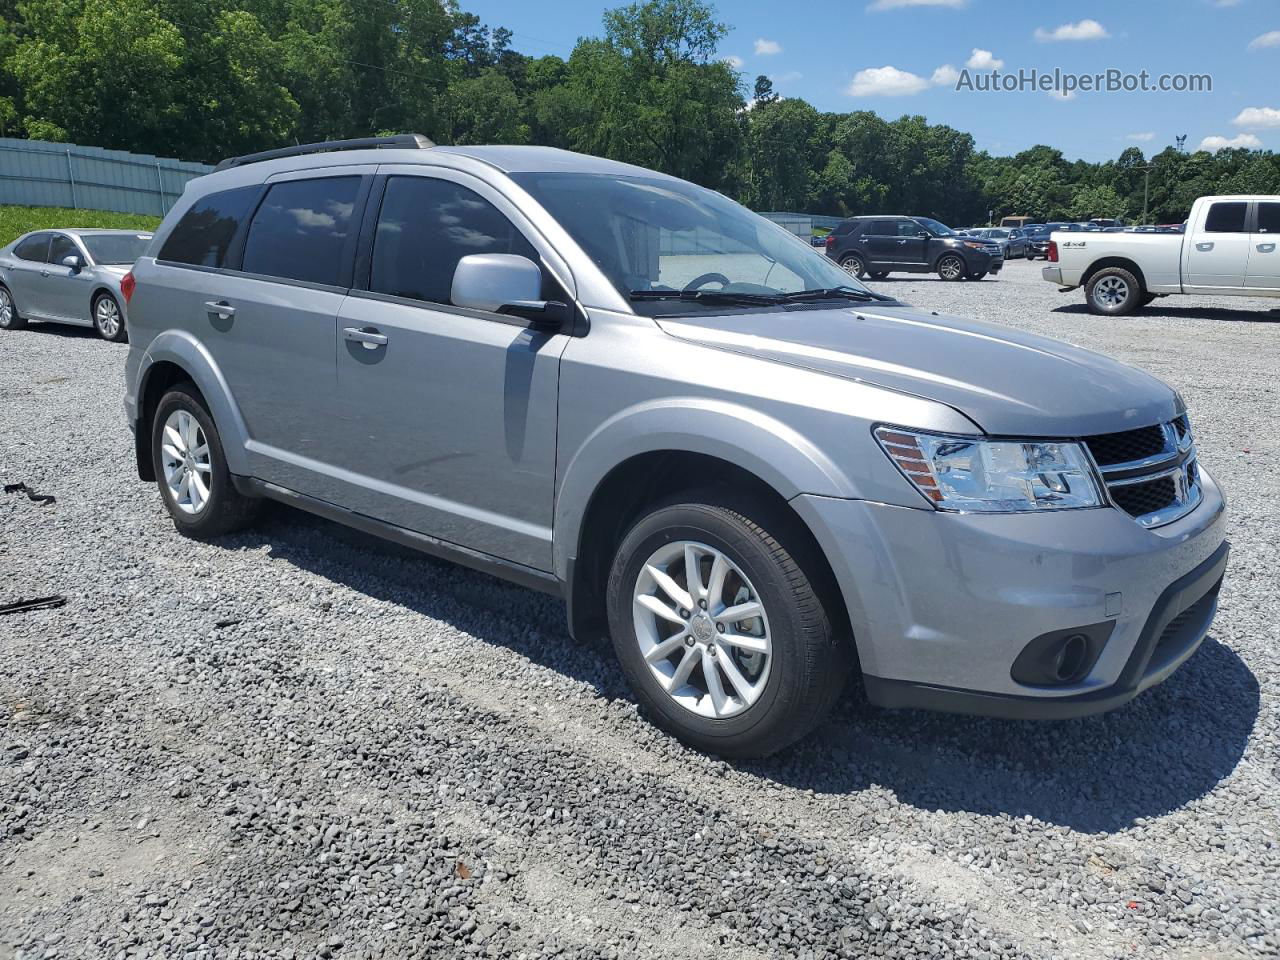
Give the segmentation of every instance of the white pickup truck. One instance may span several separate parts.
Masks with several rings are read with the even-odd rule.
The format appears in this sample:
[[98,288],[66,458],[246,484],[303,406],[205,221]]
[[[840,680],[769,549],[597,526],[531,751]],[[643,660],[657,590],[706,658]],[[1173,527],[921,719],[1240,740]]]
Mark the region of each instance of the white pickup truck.
[[1213,196],[1196,200],[1184,234],[1118,233],[1053,233],[1043,278],[1062,287],[1063,293],[1084,286],[1089,307],[1095,315],[1128,315],[1158,297],[1173,294],[1280,297],[1280,196]]

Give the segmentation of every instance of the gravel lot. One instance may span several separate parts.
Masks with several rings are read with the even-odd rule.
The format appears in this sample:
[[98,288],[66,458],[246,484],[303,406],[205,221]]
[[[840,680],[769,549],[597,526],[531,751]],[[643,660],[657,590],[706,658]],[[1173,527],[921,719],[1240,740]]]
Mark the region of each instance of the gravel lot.
[[1230,957],[1280,954],[1280,507],[1280,316],[1267,301],[1162,300],[1137,319],[1101,320],[1039,280],[1039,266],[1014,261],[998,281],[955,285],[920,277],[877,285],[916,304],[1065,337],[1140,365],[1176,384],[1190,405],[1204,461],[1231,495],[1233,559],[1212,638],[1170,682],[1107,717],[1044,725],[876,711],[852,688],[824,733],[767,762],[734,766],[684,749],[638,717],[608,650],[570,643],[560,603],[279,508],[258,531],[209,546],[177,536],[153,487],[138,482],[120,406],[125,347],[102,343],[85,331],[40,326],[0,336],[0,479],[59,497],[43,507],[18,494],[0,495],[0,602],[61,592],[64,608],[0,617],[0,957],[727,957]]

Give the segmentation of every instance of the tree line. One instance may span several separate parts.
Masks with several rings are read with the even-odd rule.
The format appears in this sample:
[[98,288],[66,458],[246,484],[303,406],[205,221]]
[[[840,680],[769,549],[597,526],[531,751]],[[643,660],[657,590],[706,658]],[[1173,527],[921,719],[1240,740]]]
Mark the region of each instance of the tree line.
[[1280,154],[1242,150],[1186,154],[1169,147],[1149,159],[1135,146],[1103,164],[1068,160],[1056,149],[1042,145],[1005,158],[978,150],[970,134],[914,115],[887,121],[871,111],[822,112],[802,99],[779,97],[767,76],[748,81],[718,54],[728,28],[704,0],[648,0],[605,12],[600,36],[579,38],[568,57],[526,55],[513,48],[511,31],[484,24],[449,0],[0,0],[0,135],[81,143],[207,161],[290,143],[398,132],[421,132],[440,143],[533,143],[566,148],[650,167],[714,188],[759,210],[788,210],[839,216],[887,212],[928,215],[959,226],[986,222],[987,216],[1028,215],[1048,221],[1107,216],[1140,220],[1149,176],[1148,222],[1181,222],[1195,197],[1209,193],[1280,192]]

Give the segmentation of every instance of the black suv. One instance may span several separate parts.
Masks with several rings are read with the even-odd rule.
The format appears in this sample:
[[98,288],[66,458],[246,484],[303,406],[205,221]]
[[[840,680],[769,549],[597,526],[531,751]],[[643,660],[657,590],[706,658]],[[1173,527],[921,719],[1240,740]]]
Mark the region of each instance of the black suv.
[[999,272],[1003,265],[1002,247],[994,241],[959,235],[942,223],[926,217],[882,216],[851,217],[838,225],[826,241],[826,255],[858,278],[866,276],[879,280],[894,272],[925,273],[935,272],[948,281],[977,280]]

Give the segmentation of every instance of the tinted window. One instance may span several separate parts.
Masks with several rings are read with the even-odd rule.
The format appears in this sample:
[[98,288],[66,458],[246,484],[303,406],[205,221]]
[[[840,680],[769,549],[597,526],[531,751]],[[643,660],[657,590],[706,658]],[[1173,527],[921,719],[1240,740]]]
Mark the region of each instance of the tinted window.
[[448,304],[456,265],[463,256],[485,253],[512,253],[527,257],[536,263],[540,259],[532,246],[505,216],[475,192],[447,181],[422,177],[393,177],[388,181],[377,224],[372,258],[371,289],[377,292],[424,301]]
[[891,220],[875,220],[870,223],[866,231],[867,235],[878,236],[897,236],[897,221]]
[[1205,231],[1213,233],[1237,233],[1244,232],[1248,206],[1247,202],[1221,202],[1212,204],[1206,220]]
[[344,252],[361,178],[353,176],[297,180],[275,184],[270,188],[250,225],[245,246],[242,270],[246,272],[295,280],[344,286]]
[[139,234],[117,235],[113,234],[95,235],[91,234],[82,236],[82,242],[95,263],[106,265],[125,265],[134,263],[145,251],[153,235],[148,234]]
[[21,259],[38,262],[47,262],[50,234],[37,234],[21,242],[14,250],[16,256]]
[[925,232],[922,226],[913,221],[907,220],[898,221],[897,228],[898,236],[902,237],[917,238],[921,232]]
[[233,238],[259,191],[256,185],[211,194],[197,201],[183,216],[165,242],[158,256],[160,260],[213,267],[223,266]]
[[1280,203],[1258,203],[1258,232],[1263,233],[1280,233]]
[[53,236],[49,256],[49,262],[53,264],[61,264],[62,260],[69,256],[81,256],[80,251],[74,242],[67,236],[59,234]]

